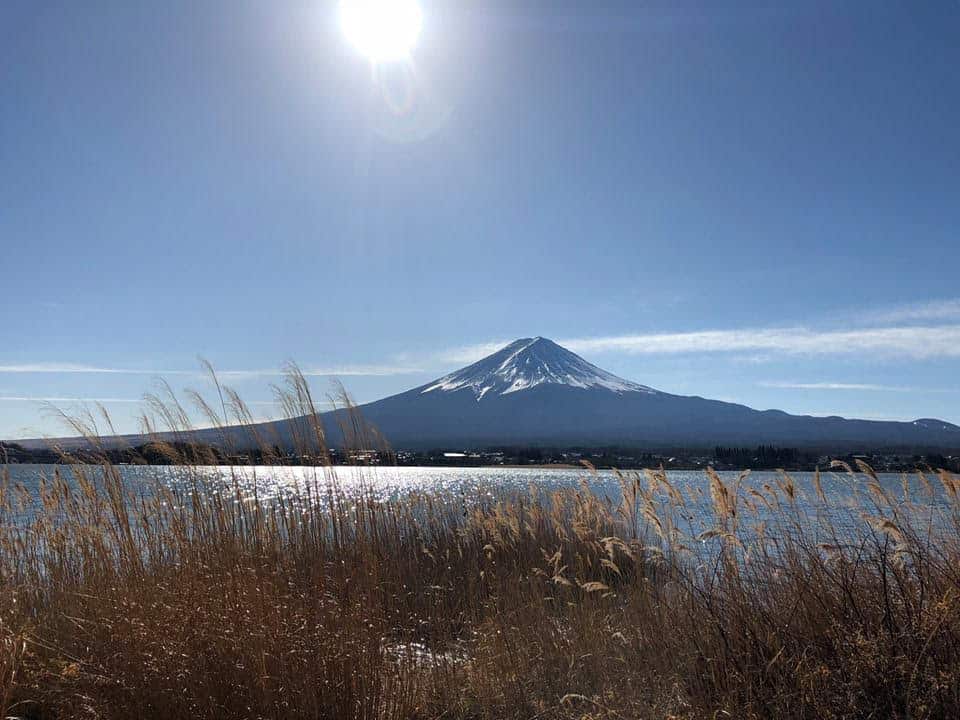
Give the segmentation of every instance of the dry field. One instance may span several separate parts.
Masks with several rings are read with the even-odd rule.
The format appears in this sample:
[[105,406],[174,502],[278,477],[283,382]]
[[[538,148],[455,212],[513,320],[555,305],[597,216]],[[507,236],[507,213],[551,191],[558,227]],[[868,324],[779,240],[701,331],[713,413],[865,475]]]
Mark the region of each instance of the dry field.
[[[329,466],[284,499],[267,502],[228,486],[216,489],[198,481],[191,492],[126,486],[117,468],[105,463],[75,469],[76,482],[51,475],[38,498],[6,480],[0,502],[0,711],[25,718],[326,718],[330,720],[620,718],[960,718],[960,481],[944,472],[904,477],[912,502],[882,487],[868,467],[837,469],[858,476],[860,503],[843,511],[853,524],[833,529],[829,516],[799,512],[801,491],[813,507],[830,503],[817,486],[800,489],[786,473],[774,484],[754,490],[707,472],[701,491],[712,499],[713,529],[694,538],[684,531],[688,498],[661,471],[622,475],[622,502],[614,504],[584,487],[545,495],[536,492],[458,507],[428,494],[391,502],[345,496]],[[309,399],[294,394],[289,411],[297,413]]]

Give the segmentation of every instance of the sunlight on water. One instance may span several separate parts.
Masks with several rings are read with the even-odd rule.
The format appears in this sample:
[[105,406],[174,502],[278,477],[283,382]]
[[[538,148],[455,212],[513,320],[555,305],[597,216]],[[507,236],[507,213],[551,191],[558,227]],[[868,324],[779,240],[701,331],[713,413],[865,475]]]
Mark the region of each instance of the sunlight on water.
[[[542,496],[561,489],[578,489],[585,483],[596,495],[618,504],[622,498],[620,481],[614,471],[590,472],[584,469],[411,467],[285,467],[281,466],[231,467],[119,466],[121,474],[135,494],[150,497],[158,484],[184,497],[194,490],[205,491],[227,490],[235,502],[255,499],[269,504],[282,497],[309,491],[315,496],[336,489],[349,502],[364,497],[382,502],[397,501],[412,495],[430,496],[434,502],[459,512],[508,497],[536,493]],[[798,489],[795,511],[799,520],[812,526],[827,518],[841,528],[859,521],[863,509],[872,505],[863,476],[828,472],[821,474],[826,505],[816,498],[813,472],[790,473]],[[667,478],[685,498],[678,520],[686,522],[688,532],[695,534],[712,527],[713,510],[705,474],[700,471],[671,471]],[[925,515],[947,505],[942,490],[921,485],[917,477],[888,473],[878,475],[881,487],[892,497],[915,503],[911,511]],[[69,479],[71,471],[68,466],[13,465],[9,466],[11,482],[36,495],[43,477],[50,478],[56,471]],[[739,487],[738,497],[751,499],[750,491],[773,487],[784,477],[775,471],[752,472],[745,477],[735,471],[718,473],[731,488]],[[629,482],[642,477],[642,471],[624,473]],[[761,521],[766,515],[761,505],[757,516]]]

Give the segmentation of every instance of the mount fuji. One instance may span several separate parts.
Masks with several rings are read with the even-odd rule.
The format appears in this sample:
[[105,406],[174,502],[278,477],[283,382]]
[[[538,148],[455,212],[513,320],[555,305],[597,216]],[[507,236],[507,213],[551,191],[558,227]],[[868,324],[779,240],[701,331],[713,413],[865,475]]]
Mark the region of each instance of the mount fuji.
[[[479,448],[497,445],[626,445],[639,448],[707,448],[715,445],[752,446],[763,444],[841,451],[889,448],[960,449],[960,426],[933,419],[897,422],[791,415],[778,410],[755,410],[744,405],[663,392],[609,373],[544,337],[519,339],[475,363],[411,390],[357,407],[358,412],[336,410],[321,415],[329,445],[343,446],[345,428],[360,434],[373,428],[396,449],[455,448]],[[197,431],[198,442],[242,448],[254,435],[273,438],[281,445],[292,446],[305,427],[297,418],[244,427]],[[136,443],[137,437],[127,435],[123,441]]]
[[599,368],[548,339],[537,337],[517,340],[489,356],[469,366],[443,377],[421,390],[421,394],[438,391],[450,393],[469,388],[480,402],[486,394],[503,395],[530,389],[540,385],[560,385],[580,389],[600,388],[619,394],[629,392],[656,393],[653,389],[618,377]]
[[[455,446],[473,448],[501,444],[581,445],[590,444],[625,444],[635,447],[710,447],[714,445],[752,446],[770,444],[842,450],[889,447],[960,448],[960,427],[943,421],[926,419],[912,422],[891,422],[791,415],[778,410],[759,411],[739,404],[663,392],[609,373],[544,337],[519,339],[475,363],[420,387],[359,407],[361,414],[397,448]],[[327,423],[329,431],[336,437],[335,423]]]

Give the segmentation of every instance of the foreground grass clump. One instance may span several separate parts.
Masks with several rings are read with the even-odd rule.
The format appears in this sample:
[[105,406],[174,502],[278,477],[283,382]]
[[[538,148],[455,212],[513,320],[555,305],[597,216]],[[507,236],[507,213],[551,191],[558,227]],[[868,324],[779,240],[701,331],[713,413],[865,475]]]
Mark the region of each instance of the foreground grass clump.
[[[74,467],[77,483],[52,476],[36,500],[6,483],[3,497],[0,690],[7,714],[27,717],[82,718],[468,718],[959,717],[960,709],[960,552],[956,479],[943,472],[927,493],[939,503],[935,514],[897,500],[867,472],[860,504],[842,514],[854,522],[841,530],[801,509],[801,492],[785,474],[777,485],[747,491],[708,472],[702,492],[711,496],[716,527],[694,539],[681,530],[689,499],[660,472],[621,477],[623,501],[613,505],[587,489],[454,505],[441,498],[415,495],[393,503],[345,495],[330,469],[318,469],[313,481],[272,503],[239,498],[231,487],[200,487],[178,496],[163,488],[129,489],[113,466]],[[825,497],[812,497],[804,507],[825,507]]]
[[[319,467],[279,497],[261,494],[234,468],[216,483],[189,447],[188,415],[175,400],[150,402],[165,429],[155,448],[183,464],[180,491],[160,483],[133,486],[107,460],[46,478],[37,492],[13,485],[8,469],[0,471],[0,712],[23,718],[263,718],[507,720],[554,718],[960,718],[960,481],[946,472],[905,477],[896,494],[865,466],[844,469],[850,502],[823,491],[819,474],[811,487],[799,488],[786,472],[773,485],[727,482],[710,470],[700,487],[675,487],[663,471],[619,475],[620,496],[613,502],[583,487],[545,494],[536,491],[493,499],[411,494],[393,502],[340,480],[332,467]],[[294,370],[280,397],[302,452],[325,458],[323,433],[304,379]],[[221,412],[195,396],[211,425],[253,420],[235,393],[218,386]],[[351,417],[343,435],[371,447],[365,426]],[[276,439],[257,437],[267,461]],[[96,442],[89,422],[73,426]]]

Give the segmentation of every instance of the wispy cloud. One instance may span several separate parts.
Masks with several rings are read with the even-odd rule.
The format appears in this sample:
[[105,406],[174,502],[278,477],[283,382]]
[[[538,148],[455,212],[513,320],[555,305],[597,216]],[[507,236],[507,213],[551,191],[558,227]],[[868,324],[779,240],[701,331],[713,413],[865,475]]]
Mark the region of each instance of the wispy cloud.
[[[724,353],[756,362],[767,361],[779,355],[835,356],[859,354],[920,359],[960,357],[960,324],[857,328],[841,330],[817,330],[804,327],[724,329],[674,333],[656,333],[558,339],[560,344],[577,353],[615,353],[651,355]],[[511,340],[499,340],[451,348],[417,360],[395,364],[366,364],[304,367],[302,371],[307,377],[383,377],[409,375],[473,362],[507,345]],[[112,367],[65,362],[38,362],[0,365],[0,373],[97,374],[201,377],[206,374],[199,370]],[[284,371],[274,368],[217,370],[218,377],[228,380],[280,376]],[[918,319],[923,312],[927,318],[944,317],[955,307],[960,315],[960,300],[918,306],[911,311]],[[907,318],[908,309],[899,309],[899,317]]]
[[[862,353],[921,359],[944,357],[960,357],[960,324],[934,326],[869,327],[840,330],[816,330],[804,327],[724,329],[674,333],[627,334],[611,336],[559,338],[556,342],[577,353],[614,353],[652,355],[707,353],[730,353],[744,361],[758,364],[771,361],[778,355],[838,356]],[[513,340],[505,339],[454,347],[436,353],[426,365],[445,366],[472,363],[502,348]]]
[[816,390],[862,391],[892,392],[926,394],[960,393],[960,388],[933,388],[889,385],[868,383],[820,382],[765,381],[757,383],[760,387],[783,389]]
[[381,377],[414,374],[423,372],[422,368],[404,365],[352,365],[348,366],[338,366],[327,368],[320,367],[316,368],[303,368],[302,371],[305,376],[331,377],[336,376],[377,376]]
[[514,340],[500,340],[455,347],[438,353],[433,359],[434,362],[446,365],[453,364],[470,364],[501,349],[513,341]]
[[877,312],[870,316],[875,322],[894,323],[920,321],[960,319],[960,298],[952,298],[920,303],[909,304]]
[[[139,404],[144,402],[144,398],[92,397],[45,396],[23,395],[0,395],[0,403],[34,403],[52,405],[81,404],[101,404],[105,405],[118,404]],[[252,400],[244,402],[249,407],[281,409],[284,404],[278,400]],[[315,400],[314,405],[319,411],[334,409],[337,405],[333,401]],[[257,420],[274,420],[278,416],[260,413]]]
[[783,389],[816,390],[877,391],[886,392],[912,392],[914,388],[864,383],[820,382],[799,382],[763,381],[758,383],[760,387]]
[[193,371],[124,368],[97,366],[74,363],[56,362],[37,362],[20,364],[0,365],[0,373],[23,374],[35,373],[40,374],[114,374],[137,375],[178,375],[193,374]]
[[[179,370],[145,369],[97,366],[73,363],[51,362],[0,365],[0,374],[99,374],[202,377],[206,374],[199,370]],[[304,368],[302,371],[305,376],[389,376],[420,373],[420,368],[405,366],[377,365],[352,365],[354,366]],[[282,375],[284,371],[280,369],[252,369],[248,370],[218,370],[217,375],[222,378],[240,379],[244,378],[271,377]]]
[[61,397],[39,396],[5,395],[0,395],[0,402],[29,402],[52,403],[89,403],[118,404],[139,403],[142,399],[126,398],[96,397]]
[[917,326],[818,331],[803,327],[787,328],[762,328],[613,336],[594,338],[574,338],[557,341],[574,351],[595,353],[614,352],[637,354],[726,353],[771,353],[797,355],[834,355],[873,354],[921,359],[944,357],[960,357],[960,325]]
[[[374,365],[356,365],[352,366],[301,368],[302,374],[306,377],[384,377],[414,374],[422,372],[421,368],[408,366]],[[284,370],[274,369],[251,369],[249,370],[216,370],[217,376],[222,379],[230,380],[253,379],[263,377],[276,377],[284,374]]]

